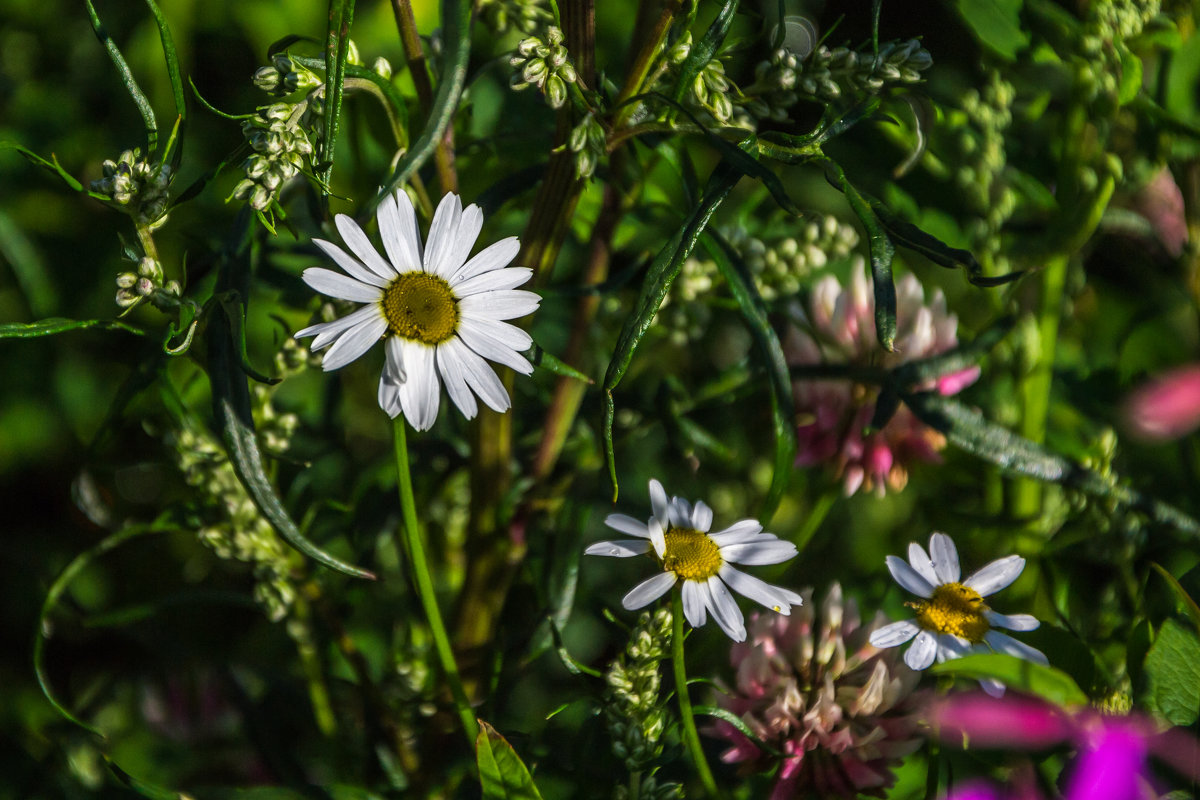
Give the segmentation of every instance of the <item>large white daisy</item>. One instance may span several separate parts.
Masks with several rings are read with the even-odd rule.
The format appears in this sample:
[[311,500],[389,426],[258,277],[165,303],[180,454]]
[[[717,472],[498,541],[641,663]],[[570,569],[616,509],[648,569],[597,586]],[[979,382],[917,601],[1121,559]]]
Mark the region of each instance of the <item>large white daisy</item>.
[[[870,637],[870,644],[880,648],[894,647],[914,639],[904,656],[905,661],[913,670],[923,670],[933,664],[975,653],[998,652],[1046,665],[1047,659],[1042,652],[997,630],[1029,631],[1037,628],[1040,622],[1029,614],[1003,615],[994,611],[982,600],[1013,583],[1023,570],[1025,559],[1014,554],[991,562],[960,583],[960,564],[956,548],[951,538],[941,532],[931,535],[929,554],[917,543],[910,543],[908,563],[893,554],[886,557],[887,568],[900,586],[924,599],[906,604],[916,611],[915,619],[892,623],[875,630]],[[979,681],[986,692],[998,698],[1004,693],[1004,685],[992,678]]]
[[652,515],[646,523],[624,514],[609,514],[604,523],[611,528],[639,538],[598,542],[586,548],[586,554],[621,557],[653,553],[663,571],[639,584],[624,597],[622,603],[627,610],[641,608],[659,598],[681,580],[684,615],[693,628],[703,626],[708,612],[734,641],[743,642],[747,636],[743,616],[729,588],[781,614],[789,615],[791,606],[801,606],[802,597],[793,591],[772,585],[734,568],[731,564],[762,565],[781,563],[797,555],[797,546],[763,531],[762,525],[752,519],[742,520],[720,532],[708,534],[713,518],[713,511],[701,501],[692,506],[687,500],[677,497],[668,498],[661,484],[653,479],[649,481]]
[[527,375],[533,367],[520,353],[531,346],[529,334],[503,320],[525,316],[537,308],[541,298],[532,292],[514,289],[531,278],[530,268],[505,268],[520,251],[516,237],[503,238],[467,260],[482,227],[483,214],[475,204],[463,209],[459,196],[447,193],[435,211],[424,252],[413,205],[402,189],[384,199],[376,216],[387,259],[380,255],[359,225],[347,215],[336,215],[335,224],[350,253],[327,240],[313,240],[345,273],[317,267],[304,270],[303,281],[323,295],[366,304],[344,318],[304,328],[295,337],[314,336],[313,351],[328,348],[323,361],[324,370],[339,369],[362,355],[381,338],[385,341],[386,363],[379,386],[379,405],[393,418],[402,413],[418,431],[431,428],[439,411],[440,383],[444,382],[451,400],[469,420],[477,413],[476,395],[498,413],[509,409],[510,397],[485,357]]

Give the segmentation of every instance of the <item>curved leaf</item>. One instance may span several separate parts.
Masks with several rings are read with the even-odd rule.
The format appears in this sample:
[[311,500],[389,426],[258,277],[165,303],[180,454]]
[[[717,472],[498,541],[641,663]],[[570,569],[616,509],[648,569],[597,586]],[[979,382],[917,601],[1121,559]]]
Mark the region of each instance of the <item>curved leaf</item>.
[[92,27],[95,34],[108,53],[130,95],[143,118],[147,140],[147,157],[153,154],[157,147],[158,130],[154,112],[147,97],[138,84],[122,54],[102,23],[91,0],[84,0]]
[[712,59],[725,39],[741,0],[726,0],[716,17],[701,39],[694,44],[679,70],[679,75],[672,94],[673,101],[681,102],[694,80]]
[[346,64],[350,47],[350,33],[355,7],[355,0],[330,0],[325,59],[325,132],[319,144],[319,183],[325,196],[329,195],[336,142],[339,130]]
[[11,338],[33,338],[61,333],[67,331],[91,328],[100,328],[106,330],[122,330],[140,336],[146,336],[145,331],[117,320],[71,320],[63,318],[49,318],[30,323],[10,323],[0,324],[0,339]]
[[874,312],[877,340],[886,351],[893,352],[897,326],[896,297],[892,267],[895,248],[871,204],[849,182],[842,168],[834,162],[829,162],[837,174],[840,186],[848,201],[852,210],[867,229],[872,273],[875,304]]
[[541,800],[541,796],[527,768],[508,742],[488,723],[479,718],[479,732],[476,738],[476,758],[484,800]]
[[1054,667],[1033,663],[1013,656],[1001,654],[974,654],[958,659],[949,660],[928,669],[931,674],[944,675],[974,679],[992,678],[1001,682],[1010,688],[1034,695],[1059,706],[1084,705],[1088,704],[1088,697],[1070,676]]
[[535,366],[557,375],[581,381],[590,385],[596,383],[593,379],[572,367],[534,343],[526,352],[531,363]]

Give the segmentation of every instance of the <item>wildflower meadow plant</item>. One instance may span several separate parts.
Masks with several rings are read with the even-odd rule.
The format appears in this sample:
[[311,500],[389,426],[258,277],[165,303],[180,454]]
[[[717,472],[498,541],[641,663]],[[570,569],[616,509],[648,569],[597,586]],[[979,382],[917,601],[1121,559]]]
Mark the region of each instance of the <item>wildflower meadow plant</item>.
[[[577,797],[580,800],[1196,794],[1188,760],[1200,709],[1200,30],[1194,3],[1160,1],[394,0],[204,4],[0,0],[0,797]],[[993,562],[971,573],[945,531]]]

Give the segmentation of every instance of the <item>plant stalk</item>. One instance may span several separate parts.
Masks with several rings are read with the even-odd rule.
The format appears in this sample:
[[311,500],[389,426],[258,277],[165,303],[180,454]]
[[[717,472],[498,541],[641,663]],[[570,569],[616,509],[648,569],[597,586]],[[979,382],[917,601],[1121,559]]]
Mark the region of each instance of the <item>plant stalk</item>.
[[685,663],[682,594],[681,587],[677,587],[672,593],[672,664],[682,727],[684,742],[707,794],[711,797],[718,798],[720,794],[703,752],[695,722],[688,689]]

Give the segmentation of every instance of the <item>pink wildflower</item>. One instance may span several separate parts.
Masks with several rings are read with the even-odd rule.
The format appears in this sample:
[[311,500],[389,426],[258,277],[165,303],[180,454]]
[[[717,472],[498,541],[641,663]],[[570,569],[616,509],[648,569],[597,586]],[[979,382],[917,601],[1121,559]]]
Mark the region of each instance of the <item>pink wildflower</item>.
[[1126,401],[1124,409],[1124,418],[1126,426],[1133,435],[1146,440],[1160,441],[1178,438],[1200,426],[1200,364],[1193,364],[1169,372],[1135,390]]
[[[944,294],[937,289],[926,306],[922,285],[909,273],[897,280],[897,333],[894,353],[885,353],[877,342],[874,321],[874,297],[864,270],[855,265],[849,287],[843,288],[834,276],[826,276],[814,286],[809,309],[793,308],[794,323],[785,339],[785,352],[791,366],[831,363],[889,367],[942,353],[956,346],[957,317],[947,311]],[[898,491],[907,484],[909,465],[916,461],[936,462],[945,443],[943,435],[920,422],[907,408],[901,407],[884,428],[868,435],[864,433],[874,414],[877,388],[844,380],[805,380],[793,382],[796,409],[803,423],[798,428],[799,447],[797,466],[830,463],[844,482],[847,496],[862,488],[883,495],[888,487]],[[940,377],[931,387],[944,395],[956,394],[979,378],[978,366]]]

